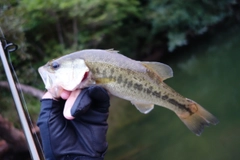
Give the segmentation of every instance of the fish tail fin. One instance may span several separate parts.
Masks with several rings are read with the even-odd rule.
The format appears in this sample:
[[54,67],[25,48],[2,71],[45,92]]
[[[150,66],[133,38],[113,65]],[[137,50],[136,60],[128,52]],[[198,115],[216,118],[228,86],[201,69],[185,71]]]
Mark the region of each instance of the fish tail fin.
[[203,131],[205,126],[207,126],[207,127],[211,124],[215,125],[219,122],[218,119],[209,112],[206,110],[200,105],[193,101],[189,99],[186,99],[190,102],[189,104],[189,108],[192,112],[191,114],[187,116],[179,115],[177,114],[179,117],[188,128],[194,133],[199,136],[200,136]]

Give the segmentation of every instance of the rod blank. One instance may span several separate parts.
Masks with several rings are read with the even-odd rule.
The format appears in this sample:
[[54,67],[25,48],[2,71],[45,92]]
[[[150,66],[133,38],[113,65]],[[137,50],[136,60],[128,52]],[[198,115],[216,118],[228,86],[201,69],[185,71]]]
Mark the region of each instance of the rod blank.
[[3,66],[7,77],[12,94],[16,107],[21,123],[25,134],[29,149],[30,152],[33,160],[40,160],[40,159],[35,143],[33,139],[32,133],[27,121],[26,116],[24,112],[16,86],[14,81],[6,58],[5,53],[2,46],[2,42],[0,40],[0,54],[2,61]]

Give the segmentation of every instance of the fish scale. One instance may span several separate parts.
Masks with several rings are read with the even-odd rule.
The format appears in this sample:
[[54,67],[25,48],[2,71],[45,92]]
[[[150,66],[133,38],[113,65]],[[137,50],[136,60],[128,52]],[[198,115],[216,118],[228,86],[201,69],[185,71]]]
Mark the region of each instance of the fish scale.
[[[164,106],[169,109],[173,110],[179,114],[184,111],[188,110],[184,104],[185,103],[189,103],[183,97],[168,86],[159,79],[157,75],[151,75],[154,80],[152,84],[152,81],[148,81],[149,77],[146,77],[147,73],[137,72],[131,71],[127,69],[119,68],[113,69],[116,66],[96,62],[94,63],[88,63],[88,61],[85,61],[87,66],[90,68],[90,71],[93,71],[94,79],[99,82],[98,85],[102,86],[108,90],[115,96],[126,99],[132,101],[140,101],[143,103],[147,103],[151,102],[160,106]],[[101,79],[109,79],[108,83],[101,83]],[[95,67],[96,66],[101,66],[101,70]],[[121,95],[124,91],[125,95]],[[109,70],[111,67],[113,70]],[[95,72],[98,70],[100,72]],[[111,86],[115,86],[114,88]],[[170,102],[168,101],[170,98]]]

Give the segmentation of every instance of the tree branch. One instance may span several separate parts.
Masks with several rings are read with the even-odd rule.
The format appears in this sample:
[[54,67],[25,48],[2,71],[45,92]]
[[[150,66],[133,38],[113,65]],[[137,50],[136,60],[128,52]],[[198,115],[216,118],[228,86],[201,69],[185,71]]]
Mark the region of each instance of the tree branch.
[[[24,133],[20,130],[15,128],[11,122],[1,116],[1,113],[0,116],[0,155],[0,160],[3,155],[8,154],[6,153],[10,151],[19,152],[28,152],[28,147],[26,139]],[[38,137],[39,135],[39,128],[35,125],[31,128],[33,134],[37,134]]]
[[[41,99],[44,93],[44,92],[38,89],[27,85],[21,84],[16,84],[17,88],[17,89],[21,90],[25,93],[33,96],[39,99]],[[8,88],[9,90],[9,85],[7,81],[0,81],[0,87],[3,88]]]
[[7,142],[5,140],[1,140],[0,143],[0,157],[1,157],[9,150],[9,146]]
[[6,141],[10,148],[16,151],[28,151],[28,146],[24,135],[23,132],[15,128],[9,121],[5,119],[0,115],[0,137]]

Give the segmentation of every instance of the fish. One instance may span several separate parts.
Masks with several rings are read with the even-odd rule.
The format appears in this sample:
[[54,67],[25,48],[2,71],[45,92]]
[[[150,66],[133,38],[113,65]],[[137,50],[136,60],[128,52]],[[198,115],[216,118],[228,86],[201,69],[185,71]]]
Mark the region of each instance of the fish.
[[211,124],[215,125],[219,122],[217,118],[196,102],[181,95],[165,83],[164,80],[173,77],[173,72],[170,66],[159,62],[138,61],[127,57],[112,49],[107,50],[97,49],[87,49],[75,52],[74,52],[52,60],[38,69],[40,75],[45,85],[46,89],[55,96],[59,96],[61,88],[70,91],[81,89],[94,85],[100,86],[107,90],[111,95],[130,101],[140,112],[146,114],[153,110],[155,105],[164,107],[173,111],[190,130],[197,135],[200,136],[203,131],[205,126],[209,126]]

